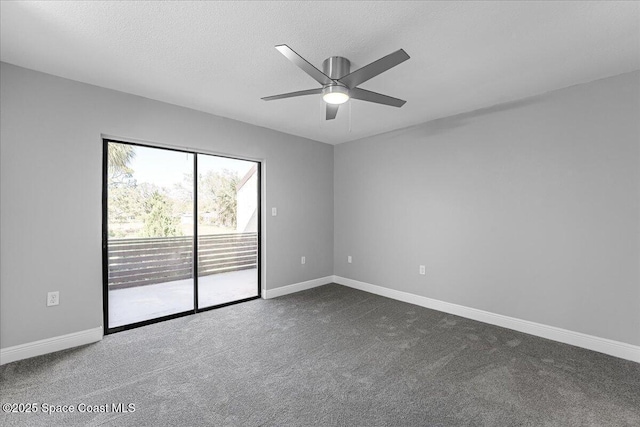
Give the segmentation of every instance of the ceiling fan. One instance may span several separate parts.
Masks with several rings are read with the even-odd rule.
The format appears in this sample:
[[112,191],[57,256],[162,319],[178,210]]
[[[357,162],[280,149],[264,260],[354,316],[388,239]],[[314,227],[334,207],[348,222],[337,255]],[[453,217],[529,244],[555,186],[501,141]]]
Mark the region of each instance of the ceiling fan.
[[340,105],[351,99],[356,99],[400,108],[406,101],[363,89],[356,86],[411,58],[404,50],[400,49],[369,64],[355,71],[350,72],[350,61],[344,57],[334,56],[323,61],[323,72],[307,61],[288,46],[284,44],[276,46],[276,49],[315,80],[323,86],[320,88],[312,89],[265,97],[261,99],[267,101],[300,96],[322,94],[323,99],[326,103],[326,120],[335,119]]

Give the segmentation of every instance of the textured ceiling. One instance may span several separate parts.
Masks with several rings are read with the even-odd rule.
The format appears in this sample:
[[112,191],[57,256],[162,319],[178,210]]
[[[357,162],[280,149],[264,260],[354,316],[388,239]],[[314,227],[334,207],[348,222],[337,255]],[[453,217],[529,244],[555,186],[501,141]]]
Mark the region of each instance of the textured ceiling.
[[[577,84],[640,69],[640,3],[632,2],[345,2],[1,2],[1,61],[83,82],[147,97],[333,144],[348,141]],[[266,102],[259,99],[264,96],[318,87],[317,83],[282,56],[273,46],[286,43],[317,67],[329,56],[344,56],[352,62],[352,71],[402,47],[412,59],[363,84],[363,88],[408,100],[401,109],[354,100],[344,105],[334,121],[325,121],[320,95]]]

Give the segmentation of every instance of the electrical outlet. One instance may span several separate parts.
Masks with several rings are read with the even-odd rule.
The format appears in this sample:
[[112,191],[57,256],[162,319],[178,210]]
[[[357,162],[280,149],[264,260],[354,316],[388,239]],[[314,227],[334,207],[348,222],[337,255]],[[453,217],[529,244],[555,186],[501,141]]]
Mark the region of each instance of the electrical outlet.
[[306,262],[306,258],[307,257],[303,256],[301,258],[301,264],[305,264]]
[[54,306],[59,305],[59,291],[54,291],[56,292],[48,292],[47,297],[47,306]]
[[272,216],[277,216],[277,209],[276,207],[272,207]]
[[419,274],[422,275],[426,275],[426,267],[424,265],[420,265],[419,268]]
[[352,263],[352,256],[349,255],[347,258],[348,263]]

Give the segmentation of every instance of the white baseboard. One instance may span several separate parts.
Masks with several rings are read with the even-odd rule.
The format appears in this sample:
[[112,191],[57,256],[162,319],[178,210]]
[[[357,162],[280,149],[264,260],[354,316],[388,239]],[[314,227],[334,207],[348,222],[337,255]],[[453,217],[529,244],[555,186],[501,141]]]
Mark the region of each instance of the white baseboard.
[[339,284],[393,299],[444,312],[498,326],[599,352],[640,363],[640,346],[629,344],[572,331],[476,309],[387,288],[338,276],[334,276],[332,281]]
[[268,289],[264,291],[264,298],[267,299],[274,298],[285,295],[309,289],[328,284],[332,282],[335,276],[327,276],[325,277],[311,280],[280,287],[272,289]]
[[103,327],[98,327],[91,329],[77,332],[14,346],[0,349],[0,366],[11,362],[67,349],[99,341],[103,339]]

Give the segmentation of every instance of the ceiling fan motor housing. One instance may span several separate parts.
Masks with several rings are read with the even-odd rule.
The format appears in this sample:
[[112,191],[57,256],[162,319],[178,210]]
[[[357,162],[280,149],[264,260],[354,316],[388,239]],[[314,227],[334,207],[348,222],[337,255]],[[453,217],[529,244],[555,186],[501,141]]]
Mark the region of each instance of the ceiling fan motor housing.
[[350,73],[350,61],[346,58],[337,56],[333,56],[323,61],[323,73],[332,79],[336,80]]

